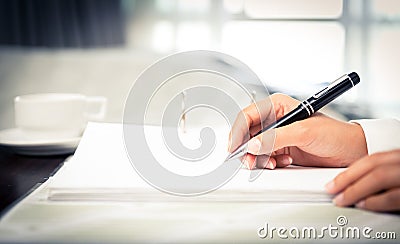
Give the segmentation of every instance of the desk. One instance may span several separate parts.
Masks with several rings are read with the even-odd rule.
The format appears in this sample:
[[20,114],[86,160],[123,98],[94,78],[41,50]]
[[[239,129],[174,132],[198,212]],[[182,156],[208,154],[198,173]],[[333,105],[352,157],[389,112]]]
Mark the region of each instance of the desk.
[[17,155],[9,152],[0,146],[0,212],[2,212],[15,201],[26,194],[28,192],[38,183],[42,183],[63,164],[61,163],[70,155],[50,156],[42,157]]
[[[156,202],[152,201],[124,202],[113,201],[93,202],[51,202],[45,201],[47,192],[44,184],[34,192],[28,196],[18,206],[7,213],[0,223],[0,243],[9,243],[136,243],[153,242],[176,243],[201,242],[206,243],[224,243],[228,242],[249,243],[265,243],[269,240],[276,242],[292,241],[275,236],[264,239],[259,238],[257,230],[267,224],[273,227],[295,228],[300,229],[311,226],[319,230],[331,224],[336,225],[338,216],[345,216],[349,221],[348,226],[362,227],[367,226],[372,228],[374,232],[381,231],[400,233],[399,217],[391,214],[380,214],[349,208],[337,208],[328,203],[300,203],[236,202]],[[14,201],[23,196],[38,183],[43,182],[57,169],[68,155],[47,157],[28,157],[11,154],[0,150],[1,204],[3,210]],[[335,239],[325,235],[323,239],[316,239],[304,238],[305,242],[359,242],[364,243],[372,240],[362,239]],[[386,242],[397,243],[396,238]]]

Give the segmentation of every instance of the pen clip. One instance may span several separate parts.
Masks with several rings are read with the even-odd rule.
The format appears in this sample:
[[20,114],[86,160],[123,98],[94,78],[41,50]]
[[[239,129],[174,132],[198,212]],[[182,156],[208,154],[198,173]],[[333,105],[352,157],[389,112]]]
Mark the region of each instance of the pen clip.
[[313,97],[316,99],[317,99],[326,93],[334,87],[339,84],[344,80],[348,78],[348,75],[346,74],[342,76],[331,83],[326,87],[322,90],[312,96]]

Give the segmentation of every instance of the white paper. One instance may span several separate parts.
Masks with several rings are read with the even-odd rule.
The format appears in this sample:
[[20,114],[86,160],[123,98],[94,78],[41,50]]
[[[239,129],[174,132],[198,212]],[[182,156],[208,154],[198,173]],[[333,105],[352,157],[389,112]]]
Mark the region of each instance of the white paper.
[[[169,201],[260,201],[283,202],[323,202],[330,201],[332,197],[324,192],[324,185],[344,169],[338,168],[319,168],[293,167],[271,170],[262,170],[261,175],[253,182],[249,181],[250,171],[246,169],[240,169],[233,178],[219,189],[210,193],[195,197],[184,197],[174,196],[157,190],[144,181],[133,168],[126,153],[123,140],[123,129],[121,124],[89,123],[78,148],[72,160],[65,164],[49,182],[49,200],[94,200],[127,201],[154,201],[158,200]],[[158,150],[152,152],[159,159],[163,159],[162,165],[170,170],[179,170],[183,173],[190,175],[197,172],[189,167],[185,170],[180,169],[184,162],[174,159],[172,154],[169,154],[168,150],[162,148],[162,139],[159,135],[160,127],[148,126],[145,131],[152,140],[147,142]],[[204,160],[206,171],[211,170],[221,164],[226,156],[226,143],[228,132],[225,128],[217,132],[217,137],[222,139],[217,143],[212,155]],[[198,136],[196,132],[188,136],[192,136],[195,142]]]

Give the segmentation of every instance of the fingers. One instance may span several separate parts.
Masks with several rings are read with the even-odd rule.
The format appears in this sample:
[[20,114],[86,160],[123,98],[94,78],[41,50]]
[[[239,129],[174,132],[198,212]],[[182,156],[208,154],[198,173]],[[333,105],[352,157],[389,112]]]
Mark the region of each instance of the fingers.
[[289,112],[295,108],[301,103],[297,100],[291,97],[284,94],[276,93],[272,95],[269,97],[274,108],[276,120],[282,117]]
[[400,150],[390,152],[380,153],[365,157],[351,165],[348,169],[340,174],[333,180],[326,185],[327,192],[334,194],[339,193],[334,199],[334,203],[338,206],[349,206],[355,204],[357,207],[376,211],[383,211],[400,210]]
[[388,164],[393,163],[400,162],[400,150],[395,151],[383,153],[377,153],[370,156],[365,157],[355,162],[345,171],[336,176],[333,180],[326,185],[326,191],[331,194],[336,194],[342,191],[346,188],[375,168],[383,164]]
[[276,163],[275,159],[266,155],[260,155],[258,156],[250,154],[246,154],[243,158],[242,162],[245,166],[247,168],[252,170],[253,169],[259,168],[262,169],[262,168],[269,169],[273,169],[276,167]]
[[284,115],[290,111],[297,106],[300,102],[286,95],[280,94],[273,94],[268,98],[251,105],[246,108],[238,114],[232,127],[232,129],[229,135],[229,140],[228,151],[232,152],[244,142],[250,138],[250,135],[253,135],[258,132],[261,128],[261,121],[265,125],[270,124]]
[[229,137],[228,152],[232,152],[237,148],[247,139],[249,139],[249,135],[248,134],[249,128],[253,122],[252,123],[252,118],[248,116],[245,112],[240,112],[237,116],[231,130],[229,134]]
[[345,171],[339,174],[330,182],[325,186],[327,192],[331,194],[336,194],[340,192],[364,175],[365,175],[371,170],[375,167],[375,160],[376,162],[378,155],[374,155],[370,157],[365,157],[355,163]]
[[393,164],[387,164],[389,165],[384,165],[372,170],[364,176],[348,187],[342,192],[334,198],[335,205],[340,206],[349,206],[357,203],[367,197],[391,188],[400,187],[400,172],[399,165]]
[[228,147],[228,151],[231,152],[241,145],[244,141],[247,141],[250,137],[250,132],[255,133],[259,131],[261,122],[270,116],[275,114],[271,113],[272,107],[268,100],[263,100],[252,104],[239,113],[236,118],[229,136],[230,143]]
[[304,121],[299,121],[286,126],[267,131],[251,139],[248,143],[248,152],[255,155],[266,154],[279,150],[286,147],[295,146],[300,146],[307,143],[309,135],[307,131],[307,127],[303,126]]
[[286,154],[271,156],[265,155],[260,155],[256,156],[251,154],[247,154],[243,157],[242,161],[246,168],[251,169],[256,169],[254,168],[263,169],[270,169],[281,168],[289,166],[293,161],[293,160],[290,155],[286,155]]
[[277,155],[273,157],[275,158],[277,167],[286,167],[292,164],[293,160],[291,156],[290,155],[282,154],[281,155]]
[[256,167],[256,156],[251,154],[245,154],[243,157],[242,162],[246,168],[252,170],[250,169],[255,169]]
[[257,168],[262,169],[271,169],[271,170],[276,168],[277,167],[277,163],[275,159],[276,158],[271,157],[267,155],[260,155],[256,157],[256,164]]
[[358,208],[364,209],[372,211],[378,211],[382,212],[387,211],[399,211],[400,209],[400,188],[394,188],[383,193],[371,196],[357,203],[356,206]]

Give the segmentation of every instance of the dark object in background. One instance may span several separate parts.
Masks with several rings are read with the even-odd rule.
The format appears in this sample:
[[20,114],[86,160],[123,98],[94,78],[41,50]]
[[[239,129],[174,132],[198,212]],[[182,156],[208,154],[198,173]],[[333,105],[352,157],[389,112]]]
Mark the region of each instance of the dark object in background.
[[0,45],[15,46],[48,47],[83,47],[114,46],[124,44],[124,33],[125,29],[121,1],[117,0],[0,0]]

